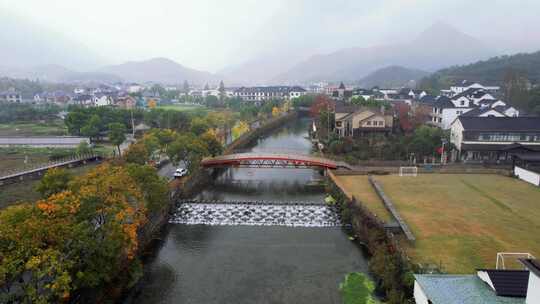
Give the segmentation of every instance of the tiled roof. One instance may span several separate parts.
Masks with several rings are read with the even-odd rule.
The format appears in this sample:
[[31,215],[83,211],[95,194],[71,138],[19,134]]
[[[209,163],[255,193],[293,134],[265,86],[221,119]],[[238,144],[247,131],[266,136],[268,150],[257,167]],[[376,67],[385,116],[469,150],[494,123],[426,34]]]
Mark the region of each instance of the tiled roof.
[[520,260],[529,270],[529,271],[533,272],[536,276],[540,277],[540,259],[520,259]]
[[458,118],[466,131],[474,130],[477,131],[527,131],[540,132],[540,117],[473,117],[459,116]]
[[484,272],[488,275],[490,281],[495,289],[495,293],[499,296],[518,297],[526,297],[527,293],[527,288],[529,280],[529,270],[507,270],[485,269],[479,269],[479,271]]
[[507,297],[497,296],[490,287],[475,275],[433,275],[415,274],[416,281],[430,301],[437,304],[525,304],[525,298]]

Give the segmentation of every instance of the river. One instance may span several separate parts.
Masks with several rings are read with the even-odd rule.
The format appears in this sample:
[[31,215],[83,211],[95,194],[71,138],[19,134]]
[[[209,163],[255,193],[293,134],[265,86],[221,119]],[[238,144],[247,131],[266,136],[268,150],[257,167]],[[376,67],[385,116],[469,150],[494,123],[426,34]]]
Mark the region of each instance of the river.
[[[338,287],[346,273],[354,271],[367,272],[367,261],[358,247],[348,240],[347,235],[338,227],[229,226],[170,224],[166,237],[154,256],[147,263],[140,290],[132,303],[238,303],[342,303]],[[323,204],[324,189],[312,185],[322,178],[316,170],[306,169],[263,169],[235,168],[229,170],[199,195],[198,199],[236,200],[295,201],[313,202]],[[301,119],[286,125],[254,144],[251,151],[286,150],[310,153],[311,147],[307,132],[310,120]]]

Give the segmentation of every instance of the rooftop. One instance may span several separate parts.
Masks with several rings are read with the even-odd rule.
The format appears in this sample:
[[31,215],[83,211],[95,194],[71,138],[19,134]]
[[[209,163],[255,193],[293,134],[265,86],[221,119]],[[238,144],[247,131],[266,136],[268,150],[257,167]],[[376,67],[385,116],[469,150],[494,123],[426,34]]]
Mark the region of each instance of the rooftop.
[[433,303],[440,304],[525,304],[525,298],[521,297],[509,297],[497,296],[492,289],[475,275],[437,275],[415,274],[416,280],[426,295]]
[[466,131],[474,130],[475,131],[531,131],[540,132],[540,117],[472,117],[460,116],[456,119],[460,121]]

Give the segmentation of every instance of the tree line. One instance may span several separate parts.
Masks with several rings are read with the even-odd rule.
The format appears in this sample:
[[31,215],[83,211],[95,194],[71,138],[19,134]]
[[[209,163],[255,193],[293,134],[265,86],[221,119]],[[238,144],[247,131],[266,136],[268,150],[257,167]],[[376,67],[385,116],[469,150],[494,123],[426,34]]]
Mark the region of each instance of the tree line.
[[47,121],[58,119],[58,114],[61,110],[60,106],[52,105],[42,105],[38,106],[29,104],[13,103],[6,103],[1,105],[0,118],[0,123],[24,122]]

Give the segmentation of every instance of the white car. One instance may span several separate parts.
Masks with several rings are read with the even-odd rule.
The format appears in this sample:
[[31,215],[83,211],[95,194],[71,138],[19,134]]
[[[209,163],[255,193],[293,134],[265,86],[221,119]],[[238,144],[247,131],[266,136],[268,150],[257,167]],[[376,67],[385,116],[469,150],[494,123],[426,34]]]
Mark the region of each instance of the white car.
[[188,171],[187,169],[183,168],[179,168],[174,172],[173,176],[177,178],[182,177],[186,175],[187,175]]

